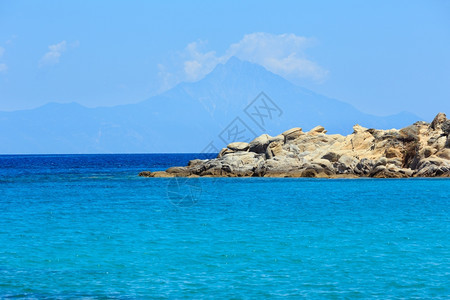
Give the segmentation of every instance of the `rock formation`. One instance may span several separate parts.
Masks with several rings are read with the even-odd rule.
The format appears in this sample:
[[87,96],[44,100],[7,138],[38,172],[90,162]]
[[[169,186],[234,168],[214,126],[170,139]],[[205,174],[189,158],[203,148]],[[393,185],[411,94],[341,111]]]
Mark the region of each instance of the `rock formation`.
[[191,160],[187,167],[173,167],[163,171],[151,172],[145,171],[138,175],[148,177],[195,177],[199,176],[222,177],[365,177],[388,178],[425,177],[450,177],[450,122],[443,113],[439,113],[430,124],[420,121],[399,130],[395,129],[385,130],[370,129],[357,125],[353,127],[353,133],[347,136],[337,134],[327,135],[325,129],[320,125],[307,132],[303,132],[301,128],[292,128],[275,137],[264,134],[258,137],[249,143],[238,142],[232,143],[225,148],[221,150],[217,158],[205,160]]

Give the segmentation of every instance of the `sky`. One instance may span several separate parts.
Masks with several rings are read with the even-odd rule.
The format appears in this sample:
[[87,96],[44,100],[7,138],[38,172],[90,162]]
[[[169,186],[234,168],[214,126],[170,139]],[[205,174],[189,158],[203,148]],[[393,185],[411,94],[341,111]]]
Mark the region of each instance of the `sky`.
[[385,115],[408,111],[428,120],[440,111],[450,113],[450,1],[245,1],[5,1],[0,1],[0,111],[9,111],[35,108],[50,102],[77,102],[88,107],[109,106],[139,102],[171,88],[180,82],[200,80],[218,64],[233,56],[263,65],[267,69],[299,85],[321,94],[347,102],[365,112],[377,115]]

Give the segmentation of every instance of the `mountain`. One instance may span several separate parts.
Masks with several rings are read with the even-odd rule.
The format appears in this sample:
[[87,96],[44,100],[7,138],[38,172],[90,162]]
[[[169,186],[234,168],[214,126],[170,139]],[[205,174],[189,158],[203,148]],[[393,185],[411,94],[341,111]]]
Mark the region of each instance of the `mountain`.
[[192,83],[182,83],[168,91],[139,103],[112,107],[87,108],[76,103],[63,104],[51,103],[35,109],[0,113],[0,153],[4,154],[25,153],[123,153],[168,152],[201,152],[207,145],[213,145],[212,149],[219,149],[234,140],[250,139],[262,133],[277,135],[287,128],[301,127],[307,130],[317,125],[322,125],[331,133],[349,134],[356,123],[366,127],[385,129],[402,127],[420,119],[416,116],[406,112],[386,117],[375,116],[363,113],[347,103],[326,97],[295,85],[257,65],[232,57],[224,64],[218,65],[213,71],[200,81]]

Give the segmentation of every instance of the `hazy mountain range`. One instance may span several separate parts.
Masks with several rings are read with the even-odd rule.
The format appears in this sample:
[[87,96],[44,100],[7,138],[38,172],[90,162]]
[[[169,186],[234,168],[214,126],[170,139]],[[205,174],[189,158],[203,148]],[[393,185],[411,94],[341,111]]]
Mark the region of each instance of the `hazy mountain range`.
[[[87,108],[76,103],[63,104],[51,103],[35,109],[10,112],[0,112],[0,154],[29,153],[135,153],[158,152],[201,152],[211,141],[217,149],[236,139],[249,139],[262,133],[276,135],[292,127],[301,127],[307,130],[317,125],[322,125],[331,133],[349,134],[354,124],[358,123],[363,126],[383,129],[404,127],[420,119],[415,115],[406,112],[386,117],[375,116],[363,113],[347,103],[326,97],[297,86],[257,65],[232,58],[226,63],[218,65],[213,71],[200,81],[192,83],[182,83],[168,91],[139,103],[110,107]],[[229,132],[239,133],[234,135]]]

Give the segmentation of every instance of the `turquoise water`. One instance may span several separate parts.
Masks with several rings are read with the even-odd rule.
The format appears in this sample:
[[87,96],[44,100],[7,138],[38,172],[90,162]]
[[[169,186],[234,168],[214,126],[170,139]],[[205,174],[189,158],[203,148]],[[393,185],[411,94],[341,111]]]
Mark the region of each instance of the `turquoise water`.
[[19,297],[40,299],[47,298],[218,298],[251,299],[288,297],[297,298],[448,298],[450,294],[450,179],[373,180],[369,179],[354,180],[237,178],[179,180],[159,178],[140,178],[135,175],[142,170],[160,170],[172,165],[182,165],[197,155],[91,155],[69,156],[0,156],[0,298]]

